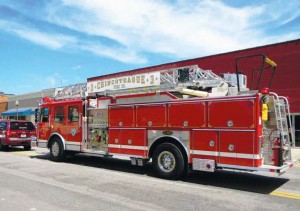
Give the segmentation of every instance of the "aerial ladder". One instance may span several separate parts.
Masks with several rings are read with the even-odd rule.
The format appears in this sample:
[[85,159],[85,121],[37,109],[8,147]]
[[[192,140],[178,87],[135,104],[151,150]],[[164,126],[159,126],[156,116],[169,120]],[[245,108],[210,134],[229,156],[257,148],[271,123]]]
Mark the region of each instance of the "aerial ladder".
[[[204,70],[198,67],[198,65],[192,65],[177,68],[167,69],[154,72],[158,76],[157,80],[159,80],[158,84],[152,86],[129,88],[123,88],[115,90],[106,89],[97,93],[98,96],[116,96],[149,92],[157,92],[168,91],[174,93],[180,93],[183,95],[187,95],[197,97],[214,97],[230,95],[237,95],[236,75],[231,73],[224,74],[225,78],[217,75],[210,70]],[[64,87],[60,87],[56,89],[54,96],[55,100],[63,99],[67,99],[85,97],[88,95],[88,84],[84,83],[72,85]],[[248,90],[246,87],[246,76],[239,74],[241,89]]]
[[[183,95],[188,95],[198,97],[213,97],[231,95],[237,94],[237,90],[236,79],[235,74],[226,74],[227,79],[221,77],[217,75],[210,70],[204,70],[195,65],[181,67],[168,69],[156,71],[151,73],[155,74],[154,78],[155,82],[154,85],[150,85],[146,87],[142,86],[143,87],[126,88],[126,87],[119,89],[105,89],[97,92],[98,96],[102,95],[115,96],[132,94],[150,92],[159,92],[166,91],[174,93],[180,93]],[[240,79],[241,83],[240,87],[243,87],[246,91],[246,76],[240,74],[239,78],[243,77],[244,81]],[[91,93],[89,89],[92,85],[88,83],[88,92]],[[229,80],[233,78],[233,81]]]

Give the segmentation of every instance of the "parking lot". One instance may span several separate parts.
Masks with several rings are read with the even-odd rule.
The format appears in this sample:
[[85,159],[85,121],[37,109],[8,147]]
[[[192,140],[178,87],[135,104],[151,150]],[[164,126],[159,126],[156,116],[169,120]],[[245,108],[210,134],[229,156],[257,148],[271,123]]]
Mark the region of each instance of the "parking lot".
[[21,148],[16,147],[0,153],[0,173],[1,185],[0,198],[0,210],[132,210],[221,210],[298,210],[300,203],[300,164],[280,176],[268,173],[250,173],[231,171],[220,171],[213,173],[195,172],[185,179],[177,181],[170,181],[156,178],[150,164],[144,167],[131,166],[129,161],[114,159],[106,159],[97,157],[77,156],[67,159],[66,162],[56,163],[49,160],[49,152],[45,149],[35,148],[30,151],[26,152]]

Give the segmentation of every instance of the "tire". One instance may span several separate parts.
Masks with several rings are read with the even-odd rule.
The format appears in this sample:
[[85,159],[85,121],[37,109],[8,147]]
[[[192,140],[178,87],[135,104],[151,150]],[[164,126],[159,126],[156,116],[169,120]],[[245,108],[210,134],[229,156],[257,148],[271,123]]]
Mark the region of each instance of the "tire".
[[24,145],[23,147],[25,151],[30,151],[31,149],[31,145]]
[[182,153],[178,147],[173,144],[169,143],[163,143],[156,148],[153,154],[152,163],[154,169],[158,176],[162,178],[167,179],[175,180],[186,174],[186,167],[187,165]]
[[64,151],[62,142],[59,138],[55,138],[51,141],[50,148],[50,158],[52,161],[59,162],[63,161],[65,158],[65,151]]
[[7,151],[8,149],[8,145],[2,145],[1,141],[0,144],[0,151]]

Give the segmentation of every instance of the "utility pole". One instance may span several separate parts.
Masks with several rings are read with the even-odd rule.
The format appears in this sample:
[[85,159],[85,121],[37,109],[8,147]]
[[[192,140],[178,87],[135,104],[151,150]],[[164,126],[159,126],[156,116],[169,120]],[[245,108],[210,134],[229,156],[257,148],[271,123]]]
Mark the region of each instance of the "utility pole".
[[19,102],[20,101],[16,100],[15,104],[17,108],[17,121],[18,119],[18,110]]

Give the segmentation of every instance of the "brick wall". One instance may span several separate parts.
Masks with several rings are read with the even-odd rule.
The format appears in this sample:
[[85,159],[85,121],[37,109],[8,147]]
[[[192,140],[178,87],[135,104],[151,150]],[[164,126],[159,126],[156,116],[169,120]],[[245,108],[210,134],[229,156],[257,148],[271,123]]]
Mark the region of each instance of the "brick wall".
[[[117,73],[108,75],[89,78],[88,81],[121,76],[125,75],[143,73],[151,71],[166,69],[197,64],[201,69],[211,69],[215,74],[228,73],[235,73],[235,59],[236,57],[262,53],[277,63],[277,67],[272,86],[271,91],[281,95],[289,97],[291,106],[291,113],[300,113],[300,39],[286,42],[263,46],[252,48],[226,53],[204,57],[186,60],[139,69]],[[248,78],[248,86],[249,88],[252,82],[251,77],[251,70],[249,67],[257,66],[260,61],[253,59],[250,59],[241,61],[241,68]],[[270,77],[270,72],[264,72],[265,78]],[[267,80],[263,80],[263,85],[267,85]]]

